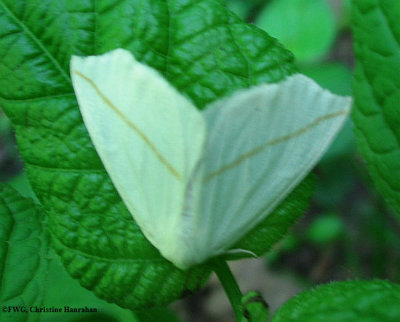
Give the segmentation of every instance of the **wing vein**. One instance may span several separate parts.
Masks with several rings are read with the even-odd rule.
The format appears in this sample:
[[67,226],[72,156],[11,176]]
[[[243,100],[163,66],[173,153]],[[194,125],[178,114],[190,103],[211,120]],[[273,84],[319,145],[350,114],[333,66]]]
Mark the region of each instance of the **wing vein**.
[[284,142],[301,135],[305,133],[322,122],[329,119],[343,115],[348,114],[348,111],[342,110],[337,112],[328,114],[317,118],[309,124],[293,132],[283,136],[273,139],[254,148],[246,153],[241,155],[233,161],[223,166],[217,170],[205,176],[205,182],[210,180],[226,171],[231,169],[237,166],[246,160],[263,151],[265,148],[274,146],[280,143]]
[[182,176],[165,158],[157,149],[151,141],[135,124],[125,117],[125,115],[111,102],[109,98],[104,95],[100,90],[96,84],[92,79],[80,72],[76,70],[73,72],[82,78],[89,83],[103,101],[123,120],[126,125],[135,131],[143,140],[154,153],[159,160],[178,181],[182,181]]

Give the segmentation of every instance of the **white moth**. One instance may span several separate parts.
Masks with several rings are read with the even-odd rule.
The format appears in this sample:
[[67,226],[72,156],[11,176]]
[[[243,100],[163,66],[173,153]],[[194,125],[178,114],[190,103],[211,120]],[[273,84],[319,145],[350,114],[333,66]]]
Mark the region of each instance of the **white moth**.
[[71,77],[83,119],[95,147],[119,194],[146,237],[164,256],[178,267],[184,269],[226,252],[242,237],[263,220],[307,174],[320,158],[344,122],[350,110],[351,99],[337,96],[320,88],[315,82],[300,74],[295,75],[278,84],[265,84],[239,91],[228,97],[212,103],[203,111],[198,110],[191,101],[181,94],[155,70],[139,62],[127,50],[117,49],[103,55],[83,58],[74,56],[71,61]]

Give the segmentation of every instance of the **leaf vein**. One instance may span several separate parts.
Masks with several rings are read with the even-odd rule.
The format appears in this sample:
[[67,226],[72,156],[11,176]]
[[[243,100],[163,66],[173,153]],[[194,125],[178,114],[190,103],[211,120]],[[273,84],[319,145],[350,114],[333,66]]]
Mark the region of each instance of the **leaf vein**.
[[40,39],[33,33],[23,21],[19,19],[3,1],[0,1],[0,4],[3,8],[6,13],[20,26],[33,41],[48,57],[53,64],[60,72],[62,76],[66,79],[68,83],[70,82],[70,78],[65,70],[64,70],[59,62],[50,52],[44,45]]

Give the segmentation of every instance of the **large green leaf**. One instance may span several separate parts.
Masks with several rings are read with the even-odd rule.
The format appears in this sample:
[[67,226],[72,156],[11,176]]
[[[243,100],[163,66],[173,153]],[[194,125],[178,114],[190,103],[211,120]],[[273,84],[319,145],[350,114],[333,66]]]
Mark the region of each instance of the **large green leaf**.
[[[78,282],[69,276],[62,266],[57,255],[51,251],[49,254],[49,266],[48,275],[45,283],[46,293],[43,303],[43,307],[61,309],[61,312],[47,312],[40,315],[40,322],[95,322],[99,321],[122,322],[143,322],[135,313],[129,310],[121,308],[115,304],[108,303],[98,298],[91,292],[80,286]],[[87,308],[98,312],[87,312],[77,313],[64,312],[66,306],[70,309]]]
[[[0,185],[0,278],[1,282],[0,287],[0,301],[1,305],[0,316],[1,321],[39,321],[39,314],[33,315],[26,313],[29,309],[29,306],[42,306],[44,299],[46,290],[45,286],[48,270],[47,249],[48,251],[48,234],[46,233],[44,217],[34,204],[31,199],[26,199],[20,195],[12,188],[4,185]],[[21,313],[21,310],[25,310],[25,313]]]
[[391,0],[353,0],[353,17],[354,47],[356,55],[356,67],[353,85],[355,100],[355,107],[352,115],[359,147],[367,162],[368,169],[377,187],[385,198],[400,215],[400,78],[400,26],[398,22],[400,18],[400,2]]
[[[119,46],[132,51],[138,59],[157,69],[183,93],[191,98],[199,108],[238,89],[265,82],[275,82],[294,72],[292,55],[264,32],[251,25],[244,24],[217,0],[179,0],[157,1],[152,0],[90,1],[68,0],[0,0],[0,102],[16,129],[17,139],[33,189],[49,215],[49,226],[54,246],[61,257],[68,272],[79,280],[81,284],[99,296],[124,307],[140,308],[152,305],[162,305],[198,288],[207,280],[211,267],[204,265],[183,272],[165,260],[145,238],[116,192],[93,147],[81,118],[69,76],[69,61],[72,54],[84,56],[103,53]],[[307,182],[290,196],[288,202],[251,233],[252,239],[243,239],[238,245],[259,254],[271,246],[304,210],[311,191]]]
[[273,322],[318,322],[322,321],[327,322],[351,322],[355,321],[372,322],[394,322],[400,320],[400,285],[381,280],[375,280],[371,281],[355,281],[337,282],[320,286],[314,289],[306,291],[291,299],[280,308],[274,316]]
[[[40,206],[29,197],[25,197],[8,185],[0,185],[0,302],[0,321],[37,321],[44,322],[57,320],[58,322],[89,321],[112,321],[135,322],[140,321],[132,311],[120,308],[114,304],[110,304],[98,298],[91,292],[83,288],[65,272],[57,256],[50,251],[48,245],[49,238],[44,214]],[[97,309],[95,313],[72,313],[63,312],[65,307],[74,308],[84,308]],[[56,308],[63,311],[39,313],[40,308]],[[153,316],[151,310],[148,316]],[[26,188],[21,189],[26,192]]]

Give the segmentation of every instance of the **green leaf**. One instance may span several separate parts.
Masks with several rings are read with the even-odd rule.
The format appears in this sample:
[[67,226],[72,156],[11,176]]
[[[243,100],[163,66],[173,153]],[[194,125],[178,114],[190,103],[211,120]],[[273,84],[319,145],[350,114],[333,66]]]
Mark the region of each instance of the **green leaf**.
[[324,246],[337,240],[344,235],[345,229],[343,221],[338,214],[334,213],[326,213],[321,215],[313,221],[307,232],[307,239],[314,243],[318,245]]
[[135,312],[135,314],[138,318],[138,321],[143,322],[152,322],[156,321],[165,322],[179,322],[180,320],[175,312],[172,311],[172,310],[165,307],[160,307],[162,308],[157,308],[147,309],[140,312]]
[[22,172],[17,175],[13,177],[8,181],[6,183],[12,187],[20,194],[24,197],[27,198],[32,198],[35,202],[39,203],[39,202],[33,192],[26,174],[25,172]]
[[339,29],[346,29],[344,30],[350,29],[351,25],[351,0],[342,0],[341,7],[341,14],[338,21]]
[[[211,269],[207,264],[182,272],[165,260],[145,238],[117,194],[94,149],[81,118],[69,76],[69,61],[72,54],[84,56],[103,53],[119,47],[130,50],[141,61],[159,70],[180,91],[192,99],[200,109],[210,102],[242,88],[265,82],[275,82],[294,72],[293,56],[265,33],[254,26],[245,24],[226,10],[224,5],[214,0],[171,0],[167,1],[133,0],[112,1],[44,0],[0,0],[0,103],[15,127],[20,151],[25,160],[27,173],[34,191],[46,210],[54,247],[61,256],[67,271],[85,287],[104,299],[132,309],[163,305],[197,289],[205,283]],[[300,187],[290,198],[289,204],[285,204],[256,229],[250,236],[239,243],[244,248],[259,254],[266,250],[292,223],[301,213],[308,201],[309,189],[302,191]],[[273,232],[271,238],[263,232]]]
[[348,96],[352,94],[351,81],[352,83],[352,73],[349,67],[341,63],[320,63],[318,64],[308,65],[304,65],[300,67],[300,72],[313,79],[322,87],[331,91],[335,94],[339,95]]
[[368,170],[376,186],[386,200],[399,215],[400,213],[400,112],[399,106],[400,98],[400,26],[398,22],[400,18],[400,2],[388,0],[353,0],[353,18],[354,46],[356,57],[356,67],[353,87],[355,98],[355,105],[352,115],[359,147],[367,162]]
[[27,310],[29,306],[42,306],[46,290],[44,285],[47,277],[48,269],[47,251],[48,249],[48,236],[45,229],[46,225],[41,211],[36,206],[31,199],[26,199],[20,195],[12,188],[4,185],[0,185],[0,276],[1,280],[0,289],[0,302],[2,306],[0,312],[0,321],[39,321],[39,315],[31,315],[27,313],[15,312],[13,310],[24,305]]
[[50,252],[49,257],[49,265],[48,276],[45,283],[46,289],[45,297],[43,302],[43,306],[49,308],[59,308],[63,310],[65,307],[74,308],[88,308],[97,310],[97,312],[88,313],[88,312],[81,313],[55,312],[49,312],[40,314],[40,322],[50,322],[54,321],[61,322],[107,321],[118,322],[138,322],[143,320],[137,318],[136,314],[129,310],[120,308],[117,305],[108,303],[98,298],[91,292],[80,286],[77,280],[72,279],[67,273],[62,266],[58,256]]
[[260,293],[256,291],[252,291],[242,296],[242,305],[243,315],[242,322],[248,321],[255,322],[264,322],[268,320],[269,313],[269,309],[268,305],[264,300]]
[[227,8],[236,14],[242,19],[245,20],[248,15],[250,10],[251,10],[252,4],[247,1],[243,0],[224,0],[226,3]]
[[[93,293],[81,287],[77,281],[72,279],[66,272],[58,259],[49,249],[47,228],[41,207],[33,202],[31,198],[27,198],[21,195],[14,189],[6,185],[0,185],[0,263],[0,277],[2,282],[0,286],[0,301],[1,305],[0,316],[0,321],[38,321],[43,322],[56,320],[60,322],[85,321],[109,321],[134,322],[139,320],[132,311],[126,310],[97,298]],[[37,312],[29,313],[30,308],[57,308],[64,310],[66,306],[73,308],[82,308],[86,307],[97,309],[97,313],[72,313],[47,312],[42,314]],[[25,307],[28,313],[14,312],[13,307]],[[148,316],[160,321],[153,312],[149,312]],[[172,314],[165,309],[160,308],[158,314],[162,312]],[[2,311],[5,306],[7,311]]]
[[329,284],[320,286],[302,293],[289,300],[274,314],[273,322],[288,322],[292,321],[317,322],[323,321],[328,322],[346,322],[361,321],[365,322],[400,321],[400,285],[381,280],[374,280],[372,281],[356,281],[336,282]]
[[293,52],[299,62],[308,62],[316,60],[327,54],[334,41],[336,29],[334,16],[332,10],[326,0],[272,0],[264,9],[257,18],[256,24],[273,36],[279,39],[287,48]]

